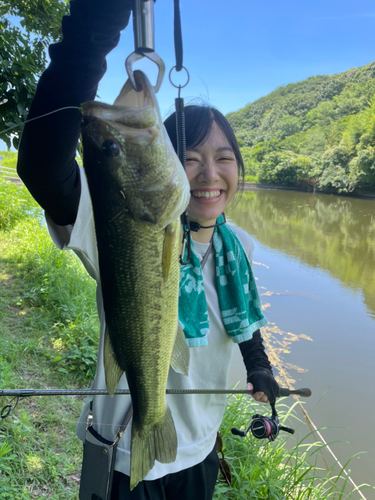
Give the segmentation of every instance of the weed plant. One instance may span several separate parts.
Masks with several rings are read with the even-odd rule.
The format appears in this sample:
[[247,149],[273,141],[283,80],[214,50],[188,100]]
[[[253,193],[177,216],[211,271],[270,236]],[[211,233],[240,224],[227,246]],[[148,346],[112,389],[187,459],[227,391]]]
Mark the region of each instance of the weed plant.
[[46,226],[41,224],[42,212],[25,189],[0,180],[0,198],[6,208],[2,213],[3,228],[6,232],[13,228],[2,242],[2,255],[4,260],[12,269],[12,277],[22,279],[23,286],[22,291],[12,305],[20,310],[26,317],[27,328],[38,331],[37,339],[29,340],[39,354],[56,364],[58,372],[68,374],[75,370],[82,383],[86,383],[85,376],[92,377],[95,371],[96,356],[99,329],[95,301],[95,283],[88,275],[77,257],[71,252],[62,252],[56,248],[48,234]]
[[[0,275],[2,283],[0,301],[0,387],[9,389],[16,388],[73,388],[89,386],[95,369],[99,330],[95,302],[95,284],[72,252],[61,252],[53,244],[44,225],[42,212],[25,188],[0,180],[0,218],[1,222],[0,239]],[[8,418],[1,421],[0,434],[0,499],[77,499],[82,447],[75,435],[75,428],[82,406],[82,398],[46,398],[23,399]],[[0,400],[0,410],[10,401]]]
[[0,155],[3,159],[1,161],[1,166],[16,169],[17,165],[17,160],[18,154],[14,152],[4,151],[0,151]]
[[[322,456],[328,456],[323,443],[314,441],[305,423],[300,421],[296,413],[297,401],[290,407],[280,400],[276,403],[281,424],[290,427],[297,427],[296,436],[285,435],[282,431],[273,443],[255,439],[250,433],[244,438],[231,434],[231,427],[246,429],[253,415],[258,413],[270,416],[270,406],[260,405],[246,396],[240,396],[231,397],[224,416],[220,431],[223,437],[225,458],[231,469],[232,477],[232,484],[230,488],[224,483],[219,483],[215,489],[214,500],[228,499],[283,500],[288,498],[297,500],[308,499],[313,500],[359,498],[358,493],[354,491],[344,473],[335,463],[327,470]],[[362,484],[361,490],[371,486]]]
[[[72,252],[61,252],[55,248],[42,221],[41,212],[25,189],[0,181],[1,218],[0,243],[0,276],[2,283],[0,298],[0,388],[76,388],[89,386],[95,367],[99,328],[95,303],[95,285]],[[17,408],[0,424],[0,500],[77,499],[83,448],[75,435],[75,427],[82,405],[82,397],[35,397],[21,400]],[[214,500],[227,499],[304,499],[319,500],[325,498],[340,499],[350,497],[340,476],[322,468],[317,459],[321,444],[307,444],[307,436],[291,445],[293,438],[279,436],[275,443],[259,449],[253,446],[249,439],[233,436],[230,431],[232,426],[245,428],[254,413],[259,413],[258,405],[246,397],[231,397],[221,427],[224,443],[224,452],[232,471],[233,481],[231,487],[218,482],[215,492]],[[277,409],[288,426],[300,425],[299,433],[305,436],[307,427],[299,423],[292,409],[278,403]],[[0,409],[11,401],[0,400]]]
[[39,218],[41,221],[42,213],[40,208],[24,186],[17,186],[12,183],[7,181],[0,176],[0,231],[9,231],[14,227],[16,223],[29,217]]

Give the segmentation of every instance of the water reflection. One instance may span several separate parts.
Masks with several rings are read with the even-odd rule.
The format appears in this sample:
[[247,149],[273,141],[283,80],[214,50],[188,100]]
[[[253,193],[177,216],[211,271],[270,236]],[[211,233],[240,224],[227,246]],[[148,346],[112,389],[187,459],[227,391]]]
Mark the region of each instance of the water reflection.
[[240,203],[228,214],[230,218],[268,247],[285,253],[312,267],[317,267],[328,272],[349,289],[362,292],[364,301],[370,315],[375,318],[375,201],[290,191],[265,190],[256,192],[244,193]]

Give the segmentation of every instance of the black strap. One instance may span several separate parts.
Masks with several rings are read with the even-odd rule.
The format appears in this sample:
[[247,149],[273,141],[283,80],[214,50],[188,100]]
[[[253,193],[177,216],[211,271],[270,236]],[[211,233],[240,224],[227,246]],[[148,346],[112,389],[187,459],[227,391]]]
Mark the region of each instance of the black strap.
[[119,427],[121,432],[123,432],[126,428],[129,423],[130,420],[133,415],[133,407],[131,403],[130,407],[126,413],[124,419],[120,425]]
[[179,0],[174,0],[174,42],[175,46],[176,66],[176,71],[178,72],[182,70],[183,64],[183,47],[182,36],[181,21],[179,5]]
[[[111,445],[114,443],[107,440],[101,436],[99,434],[93,427],[93,416],[92,418],[93,412],[93,400],[91,400],[90,404],[89,415],[91,415],[92,420],[92,424],[88,425],[86,430],[92,434],[96,439],[105,444],[107,444]],[[125,430],[129,422],[133,415],[133,407],[131,403],[130,406],[128,410],[125,414],[124,418],[119,427],[118,431],[122,434]]]

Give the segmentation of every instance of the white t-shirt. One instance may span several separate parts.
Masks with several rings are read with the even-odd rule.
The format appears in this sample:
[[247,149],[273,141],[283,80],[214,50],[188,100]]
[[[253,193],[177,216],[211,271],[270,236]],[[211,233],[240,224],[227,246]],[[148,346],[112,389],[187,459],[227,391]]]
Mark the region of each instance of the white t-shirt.
[[[157,461],[145,479],[152,480],[193,466],[204,460],[214,447],[217,431],[220,425],[226,405],[226,395],[166,395],[167,403],[171,411],[177,432],[178,442],[177,459],[171,464],[162,464]],[[170,368],[167,389],[222,389],[227,387],[228,374],[234,343],[225,330],[221,316],[216,288],[215,267],[215,255],[212,251],[203,270],[203,279],[210,325],[208,336],[208,346],[200,347],[190,347],[189,377],[179,374]],[[82,192],[75,226],[56,226],[46,214],[49,232],[55,244],[61,249],[72,249],[78,256],[89,273],[98,283],[96,296],[100,325],[100,339],[96,375],[91,389],[106,389],[103,359],[105,320],[101,288],[96,239],[90,198],[84,172],[81,170]],[[77,435],[84,442],[87,417],[91,400],[93,400],[94,427],[105,439],[112,440],[130,405],[130,396],[122,395],[113,397],[100,395],[87,398],[77,426]],[[118,445],[115,469],[130,476],[130,455],[131,421]],[[249,235],[241,229],[232,226],[252,263],[253,243]],[[208,244],[194,242],[195,251],[202,258],[207,250]],[[128,389],[126,378],[123,375],[116,389]]]

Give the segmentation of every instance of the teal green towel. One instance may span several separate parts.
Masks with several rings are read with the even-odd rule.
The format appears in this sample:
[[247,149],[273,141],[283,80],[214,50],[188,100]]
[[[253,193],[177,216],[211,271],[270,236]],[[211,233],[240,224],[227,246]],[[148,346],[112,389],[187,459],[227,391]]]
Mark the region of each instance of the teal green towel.
[[[216,271],[216,279],[220,309],[224,325],[228,334],[234,342],[238,343],[251,339],[254,332],[268,323],[262,312],[258,293],[251,264],[235,232],[225,224],[214,228],[213,245],[215,251]],[[193,240],[190,263],[180,268],[179,311],[179,320],[189,346],[208,346],[207,335],[209,331],[209,321],[200,260],[194,250]],[[217,220],[218,224],[223,221],[222,215]]]

